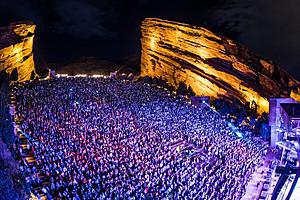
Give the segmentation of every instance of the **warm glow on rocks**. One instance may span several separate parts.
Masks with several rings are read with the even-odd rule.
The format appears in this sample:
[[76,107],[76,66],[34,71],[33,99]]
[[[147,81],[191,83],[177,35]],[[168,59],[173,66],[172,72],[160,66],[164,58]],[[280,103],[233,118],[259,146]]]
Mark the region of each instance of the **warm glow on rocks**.
[[299,85],[299,82],[277,66],[253,53],[248,49],[222,36],[219,36],[206,29],[181,23],[152,18],[148,18],[143,21],[141,28],[142,33],[141,44],[142,42],[141,64],[141,75],[160,78],[166,81],[172,86],[177,87],[181,81],[191,87],[197,95],[207,95],[213,98],[239,99],[242,103],[255,101],[258,106],[258,112],[268,112],[269,106],[268,98],[273,97],[288,97],[291,95],[299,101],[300,97],[299,93],[291,92],[290,86]]
[[10,76],[15,68],[18,73],[18,81],[23,81],[30,80],[32,73],[35,73],[35,67],[33,57],[33,41],[35,28],[36,26],[31,22],[23,22],[19,23],[13,23],[8,27],[4,27],[0,28],[0,71],[1,73],[4,69]]

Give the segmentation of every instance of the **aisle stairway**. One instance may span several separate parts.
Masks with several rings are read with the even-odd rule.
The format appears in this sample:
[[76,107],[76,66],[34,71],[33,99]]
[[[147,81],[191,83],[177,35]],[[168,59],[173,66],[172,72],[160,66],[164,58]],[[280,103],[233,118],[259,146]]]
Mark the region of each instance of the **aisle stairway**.
[[[14,119],[15,123],[15,128],[14,126],[15,132],[15,136],[18,137],[20,146],[19,144],[20,149],[21,157],[25,159],[26,163],[30,169],[37,166],[37,162],[35,158],[34,154],[32,151],[28,136],[20,130],[20,123],[16,118]],[[30,199],[36,200],[40,199],[42,200],[46,200],[47,198],[45,194],[42,190],[42,188],[45,183],[41,182],[43,183],[39,186],[36,186],[32,187],[31,193],[30,195]],[[15,114],[15,98],[12,94],[10,97],[11,106],[10,107],[10,114],[14,116]],[[43,175],[42,177],[40,174],[38,175],[41,180],[43,180]]]

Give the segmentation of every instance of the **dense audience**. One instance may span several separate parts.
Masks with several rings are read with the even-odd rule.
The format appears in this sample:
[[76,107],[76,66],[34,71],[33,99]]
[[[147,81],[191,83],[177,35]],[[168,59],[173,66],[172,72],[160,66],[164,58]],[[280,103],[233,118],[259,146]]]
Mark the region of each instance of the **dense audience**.
[[221,116],[207,105],[196,107],[191,105],[181,97],[175,96],[166,90],[152,86],[141,81],[131,82],[107,78],[58,78],[50,80],[40,81],[25,84],[16,91],[17,103],[17,117],[21,122],[21,128],[33,138],[32,149],[36,157],[37,163],[36,167],[26,169],[30,175],[29,180],[32,185],[41,185],[48,198],[73,199],[161,199],[165,198],[184,199],[241,199],[245,192],[245,188],[255,169],[262,161],[262,145],[255,142],[237,137]]

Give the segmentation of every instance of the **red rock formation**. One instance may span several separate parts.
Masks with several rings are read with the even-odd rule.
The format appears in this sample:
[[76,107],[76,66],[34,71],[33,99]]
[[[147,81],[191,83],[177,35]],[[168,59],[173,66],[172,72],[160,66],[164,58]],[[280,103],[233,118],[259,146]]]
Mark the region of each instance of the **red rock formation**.
[[268,98],[273,97],[287,97],[291,96],[300,101],[299,88],[291,92],[291,87],[295,85],[300,85],[298,81],[270,61],[264,59],[255,54],[245,47],[235,43],[231,40],[213,33],[205,28],[197,27],[181,23],[152,18],[147,18],[142,23],[141,29],[142,33],[141,44],[142,44],[141,65],[141,75],[164,79],[169,84],[177,88],[180,82],[182,82],[191,87],[197,95],[207,95],[213,98],[226,98],[230,100],[235,98],[244,103],[254,101],[258,106],[258,112],[268,112],[269,108]]
[[0,73],[4,70],[10,75],[16,70],[18,77],[18,81],[23,81],[30,80],[32,74],[35,74],[35,69],[33,57],[33,41],[35,28],[36,26],[31,22],[21,22],[19,23],[13,23],[8,27],[4,27],[0,28]]

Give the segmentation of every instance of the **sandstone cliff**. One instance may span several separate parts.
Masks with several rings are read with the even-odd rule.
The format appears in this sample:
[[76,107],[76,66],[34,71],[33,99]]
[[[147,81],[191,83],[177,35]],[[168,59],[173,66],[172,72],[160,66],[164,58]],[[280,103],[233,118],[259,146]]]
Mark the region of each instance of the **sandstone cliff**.
[[235,98],[243,103],[248,102],[256,102],[259,112],[268,112],[269,108],[268,98],[273,97],[287,97],[291,96],[295,98],[299,101],[300,99],[298,86],[299,82],[275,64],[258,56],[245,47],[234,42],[222,36],[217,35],[206,29],[185,24],[153,18],[147,18],[142,23],[141,29],[142,33],[141,44],[142,44],[141,63],[141,75],[164,79],[168,84],[178,88],[180,81],[191,87],[197,95],[206,95],[210,96],[214,99],[219,98],[225,98],[231,100]]
[[18,23],[13,23],[9,26],[0,28],[0,72],[6,71],[10,76],[15,76],[14,78],[21,82],[23,81],[30,80],[31,77],[35,75],[35,69],[33,57],[33,43],[35,27],[37,27],[31,22],[22,22]]

